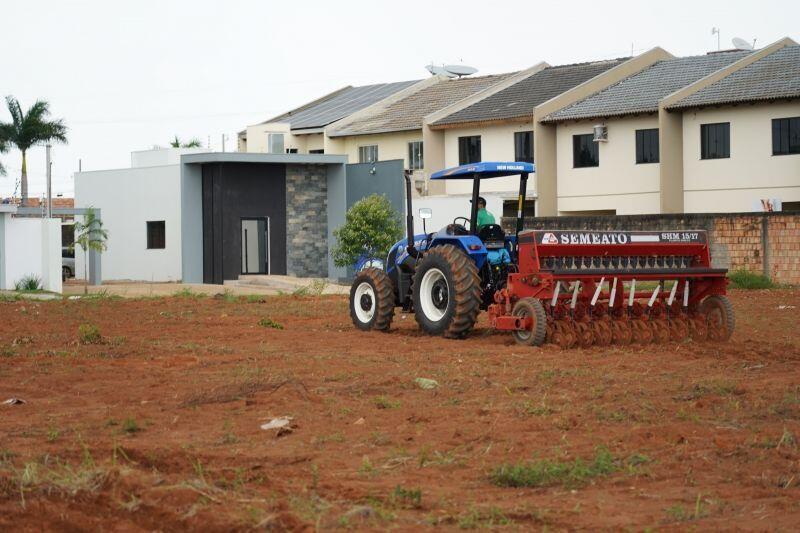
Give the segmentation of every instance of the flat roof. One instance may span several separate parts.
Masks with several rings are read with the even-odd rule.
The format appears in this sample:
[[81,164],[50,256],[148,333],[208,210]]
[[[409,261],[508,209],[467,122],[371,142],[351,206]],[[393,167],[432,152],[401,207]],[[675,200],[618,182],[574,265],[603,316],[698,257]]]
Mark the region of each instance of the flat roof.
[[181,155],[181,164],[226,163],[248,163],[305,164],[338,165],[345,164],[349,161],[346,155],[310,154],[278,154],[235,152],[211,152]]

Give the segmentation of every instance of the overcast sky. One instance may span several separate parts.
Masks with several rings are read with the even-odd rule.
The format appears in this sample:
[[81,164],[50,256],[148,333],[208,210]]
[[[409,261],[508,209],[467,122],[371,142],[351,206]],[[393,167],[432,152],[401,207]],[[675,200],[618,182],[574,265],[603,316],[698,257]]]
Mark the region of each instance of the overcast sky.
[[[800,1],[699,1],[652,4],[644,1],[573,1],[567,2],[436,0],[394,2],[329,0],[280,2],[261,0],[129,1],[1,0],[0,11],[0,96],[15,95],[25,108],[38,98],[49,100],[54,117],[63,118],[69,127],[69,144],[53,147],[54,192],[71,196],[79,157],[85,170],[128,167],[131,151],[167,144],[172,137],[197,137],[219,151],[223,134],[228,135],[227,150],[234,150],[239,130],[343,86],[425,78],[425,64],[464,62],[487,74],[522,69],[544,60],[552,65],[625,56],[659,45],[675,55],[701,54],[717,48],[717,37],[711,35],[711,27],[721,27],[721,48],[729,48],[733,36],[757,41],[757,48],[785,36],[800,40]],[[37,146],[29,154],[30,196],[40,196],[45,188],[45,149]],[[16,149],[0,156],[9,176],[0,178],[0,195],[10,195],[19,176],[21,154]],[[11,119],[2,106],[0,120]]]

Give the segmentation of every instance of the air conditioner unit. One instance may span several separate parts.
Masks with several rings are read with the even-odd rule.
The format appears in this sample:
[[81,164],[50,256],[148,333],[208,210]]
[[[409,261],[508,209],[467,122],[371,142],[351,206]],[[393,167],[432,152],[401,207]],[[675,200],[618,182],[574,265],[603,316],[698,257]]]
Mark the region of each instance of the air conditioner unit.
[[594,131],[594,135],[593,140],[596,142],[608,142],[608,135],[607,126],[603,125],[595,125],[593,129]]

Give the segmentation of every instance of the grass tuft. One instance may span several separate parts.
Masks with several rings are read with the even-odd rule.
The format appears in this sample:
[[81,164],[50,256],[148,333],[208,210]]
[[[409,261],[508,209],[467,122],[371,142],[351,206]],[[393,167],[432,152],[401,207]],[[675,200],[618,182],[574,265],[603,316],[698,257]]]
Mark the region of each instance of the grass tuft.
[[78,329],[78,337],[81,344],[97,344],[101,342],[102,338],[99,328],[96,325],[87,323],[88,324],[81,324]]
[[769,278],[761,274],[742,269],[728,274],[728,277],[734,287],[740,289],[767,289],[776,288],[776,284],[772,282]]
[[571,486],[581,485],[591,478],[609,475],[618,469],[613,456],[607,448],[601,446],[596,449],[595,455],[589,462],[578,458],[573,461],[542,460],[513,464],[504,464],[494,469],[490,475],[490,480],[496,485],[506,487],[538,487],[558,485]]
[[262,327],[275,329],[282,330],[284,329],[283,325],[269,318],[263,318],[259,320],[258,325]]
[[15,290],[17,291],[32,292],[41,291],[43,287],[42,286],[42,279],[35,275],[31,274],[23,277],[15,283]]

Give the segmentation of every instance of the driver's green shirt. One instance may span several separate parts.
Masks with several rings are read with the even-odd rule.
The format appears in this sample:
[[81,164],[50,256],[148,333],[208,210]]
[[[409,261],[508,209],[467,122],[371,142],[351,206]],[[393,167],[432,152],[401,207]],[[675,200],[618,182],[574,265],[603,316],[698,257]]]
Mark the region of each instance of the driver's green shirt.
[[477,224],[478,228],[479,228],[485,225],[491,224],[495,224],[495,219],[493,215],[484,208],[480,208],[477,213]]

